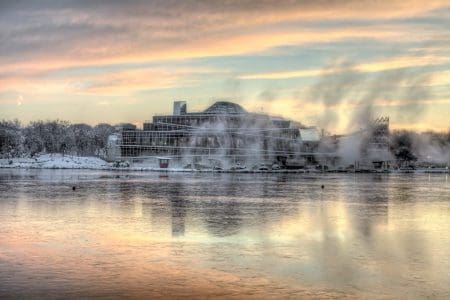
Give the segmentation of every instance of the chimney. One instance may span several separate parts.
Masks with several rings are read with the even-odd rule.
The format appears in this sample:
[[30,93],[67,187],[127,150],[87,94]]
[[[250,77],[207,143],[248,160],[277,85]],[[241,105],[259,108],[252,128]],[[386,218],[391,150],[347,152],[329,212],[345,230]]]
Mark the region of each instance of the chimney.
[[173,115],[182,115],[186,114],[186,101],[174,101],[173,110]]

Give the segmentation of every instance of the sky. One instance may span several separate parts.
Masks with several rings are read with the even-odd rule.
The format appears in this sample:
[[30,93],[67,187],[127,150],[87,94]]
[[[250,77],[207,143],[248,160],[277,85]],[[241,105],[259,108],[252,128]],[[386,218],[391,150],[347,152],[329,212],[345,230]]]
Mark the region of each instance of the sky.
[[389,116],[391,128],[446,131],[450,129],[450,1],[393,0],[389,1],[348,0],[288,1],[229,1],[221,0],[199,1],[103,1],[97,0],[75,1],[42,1],[0,0],[0,119],[17,119],[25,124],[34,120],[59,119],[88,124],[130,122],[138,125],[155,115],[172,113],[173,100],[185,100],[189,111],[201,111],[216,101],[225,100],[240,103],[246,110],[281,116],[309,125],[314,125],[334,133],[342,133],[361,128],[368,120],[381,116]]

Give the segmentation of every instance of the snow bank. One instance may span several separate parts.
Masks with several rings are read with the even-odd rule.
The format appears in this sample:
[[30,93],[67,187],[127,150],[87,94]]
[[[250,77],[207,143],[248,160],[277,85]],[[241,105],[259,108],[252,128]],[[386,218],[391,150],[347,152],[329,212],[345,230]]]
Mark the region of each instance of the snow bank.
[[22,158],[4,159],[0,159],[0,168],[22,168],[45,169],[107,169],[111,168],[111,164],[99,158],[95,157],[82,157],[66,155],[64,156],[60,154],[47,154],[32,158]]
[[0,159],[0,168],[10,168],[33,169],[85,169],[118,170],[141,171],[185,171],[187,170],[173,168],[167,169],[161,169],[153,164],[148,163],[146,164],[141,164],[137,163],[130,165],[128,163],[119,165],[107,162],[97,157],[83,157],[67,155],[63,156],[62,154],[47,154],[32,158],[24,158]]

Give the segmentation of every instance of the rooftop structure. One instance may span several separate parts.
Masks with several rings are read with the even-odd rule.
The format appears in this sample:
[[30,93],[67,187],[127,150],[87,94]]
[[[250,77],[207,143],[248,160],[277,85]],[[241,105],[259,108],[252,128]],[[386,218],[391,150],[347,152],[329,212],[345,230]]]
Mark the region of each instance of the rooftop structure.
[[205,114],[246,114],[247,112],[239,105],[234,103],[222,101],[220,101],[215,103],[204,111]]

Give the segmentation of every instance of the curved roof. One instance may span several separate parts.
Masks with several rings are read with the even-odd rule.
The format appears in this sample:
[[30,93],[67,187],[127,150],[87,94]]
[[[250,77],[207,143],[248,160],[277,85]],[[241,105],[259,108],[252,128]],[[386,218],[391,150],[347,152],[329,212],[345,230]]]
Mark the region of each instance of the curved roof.
[[241,114],[248,113],[239,105],[231,102],[221,101],[220,101],[215,103],[208,108],[203,112],[206,114]]

